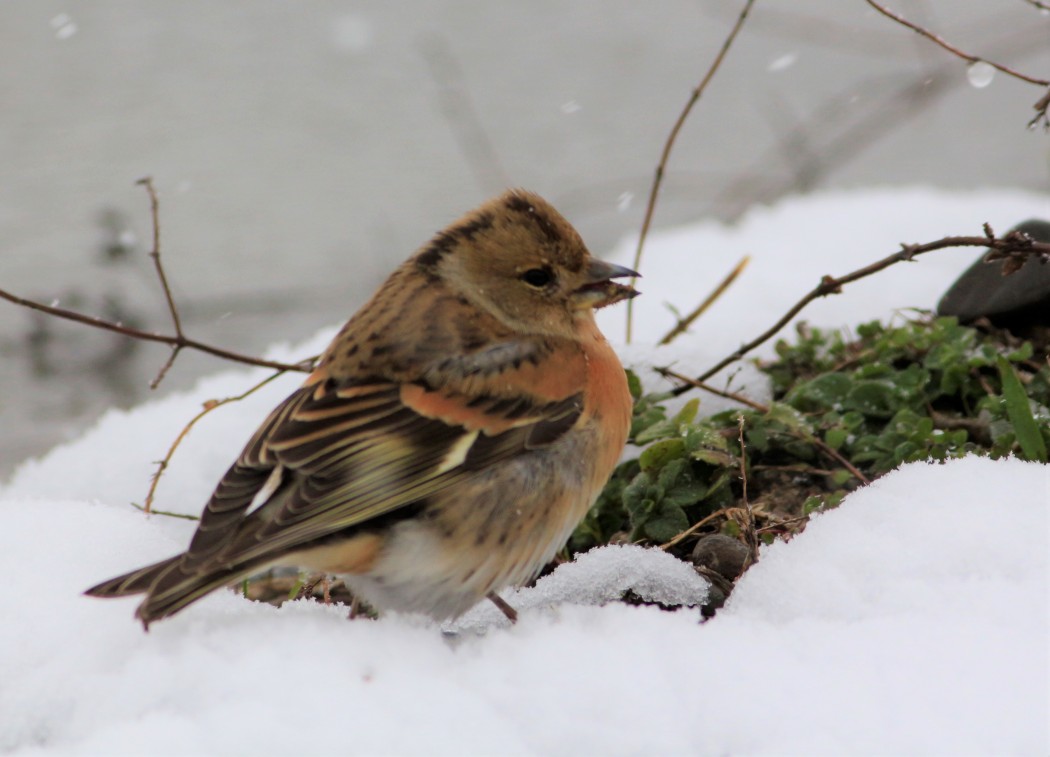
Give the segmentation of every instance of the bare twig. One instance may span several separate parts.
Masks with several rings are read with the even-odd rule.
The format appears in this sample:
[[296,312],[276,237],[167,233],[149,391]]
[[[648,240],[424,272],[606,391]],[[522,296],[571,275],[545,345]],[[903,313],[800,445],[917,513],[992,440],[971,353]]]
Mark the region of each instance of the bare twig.
[[738,393],[720,389],[677,372],[668,367],[657,367],[653,370],[663,377],[675,380],[718,396],[735,401],[760,412],[768,412],[769,407]]
[[1046,12],[1050,12],[1050,5],[1047,4],[1038,0],[1024,0],[1024,1],[1036,8]]
[[743,271],[751,260],[746,254],[735,267],[697,307],[687,315],[679,320],[676,324],[657,344],[665,345],[670,343],[682,333],[719,298]]
[[[953,236],[923,244],[901,244],[901,250],[878,261],[837,278],[825,275],[817,286],[801,298],[772,326],[757,337],[746,343],[695,379],[697,383],[702,383],[730,364],[739,360],[754,349],[767,341],[777,333],[811,302],[828,295],[840,293],[843,286],[876,273],[898,263],[910,261],[920,254],[951,247],[988,247],[992,251],[988,254],[1003,257],[1025,254],[1050,255],[1050,243],[1036,242],[1025,234],[1014,231],[1002,237],[988,236]],[[691,383],[682,385],[671,391],[677,397],[693,387]]]
[[792,524],[809,520],[811,516],[807,514],[775,522],[763,527],[757,529],[757,533],[776,531]]
[[1010,76],[1029,83],[1050,88],[1050,80],[1042,79],[1030,76],[1017,71],[1009,67],[963,51],[950,43],[935,33],[911,21],[888,9],[874,0],[864,0],[872,7],[885,16],[929,39],[944,49],[969,63],[982,62]]
[[[636,271],[640,265],[643,249],[651,223],[656,203],[666,166],[678,134],[696,103],[719,68],[728,51],[743,25],[755,0],[746,1],[733,27],[723,43],[722,47],[700,82],[693,91],[669,133],[656,169],[632,266]],[[629,300],[627,307],[626,341],[630,343],[632,335],[633,307]]]
[[194,416],[183,428],[172,443],[163,459],[157,462],[157,469],[151,478],[150,486],[144,501],[143,511],[147,514],[151,513],[152,504],[159,481],[166,470],[176,450],[196,423],[202,418],[216,408],[229,403],[242,400],[277,378],[286,371],[279,370],[253,386],[239,395],[229,397],[219,400],[210,400],[204,403],[203,409]]
[[844,456],[825,442],[816,436],[806,436],[805,438],[816,446],[828,456],[832,458],[846,469],[852,475],[865,485],[869,484],[871,481]]
[[[770,407],[740,394],[718,389],[710,385],[676,372],[668,368],[655,368],[654,370],[662,376],[679,381],[688,386],[698,388],[721,397],[738,402],[759,412],[766,413],[770,412]],[[847,459],[836,450],[828,445],[818,437],[806,435],[804,439],[820,449],[823,453],[835,460],[852,475],[864,484],[870,483],[869,479]]]
[[181,322],[160,257],[160,231],[158,198],[151,178],[146,177],[135,183],[145,186],[150,199],[153,230],[153,247],[150,253],[163,290],[176,333],[172,335],[159,334],[125,326],[120,323],[82,314],[54,305],[50,305],[20,297],[0,288],[0,298],[22,307],[103,330],[114,332],[133,339],[166,344],[172,348],[172,353],[150,384],[150,388],[156,388],[182,349],[192,349],[234,362],[273,369],[279,371],[309,372],[313,369],[316,358],[310,358],[295,364],[291,364],[252,357],[220,348],[186,337],[182,329]]
[[199,516],[174,512],[151,509],[147,506],[143,506],[133,502],[132,501],[131,506],[147,514],[152,514],[193,521],[198,521],[200,520]]
[[1047,115],[1047,112],[1050,107],[1050,87],[1047,91],[1033,106],[1037,113],[1027,124],[1029,128],[1034,128],[1041,120],[1045,129],[1050,129],[1050,119]]
[[326,577],[326,573],[314,573],[299,585],[291,599],[295,600],[299,600],[311,595],[318,584]]
[[154,333],[128,327],[113,322],[19,297],[0,288],[0,298],[23,307],[104,330],[111,331],[135,339],[165,344],[170,346],[196,350],[234,362],[284,371],[310,372],[314,366],[306,361],[295,364],[284,363],[257,358],[218,348],[190,338]]
[[984,446],[991,446],[993,442],[989,422],[978,417],[970,418],[952,416],[938,411],[931,406],[927,406],[928,412],[935,428],[946,430],[965,430],[969,438]]
[[[179,315],[160,257],[160,237],[159,200],[151,177],[146,176],[135,183],[144,186],[149,196],[153,239],[152,248],[149,255],[153,260],[156,272],[164,293],[177,337],[184,338]],[[150,384],[150,389],[155,389],[163,379],[182,349],[182,345],[174,345],[167,361],[166,361]]]
[[694,533],[708,523],[719,517],[725,516],[727,512],[727,508],[722,508],[706,516],[699,521],[677,535],[669,541],[660,545],[660,549],[667,551]]
[[145,187],[150,200],[150,206],[153,243],[149,256],[153,259],[156,271],[163,290],[177,335],[183,335],[180,318],[160,257],[160,237],[159,200],[151,177],[140,178],[136,183]]
[[867,4],[883,15],[923,36],[957,57],[971,64],[981,62],[1011,77],[1039,86],[1048,88],[1048,92],[1033,106],[1037,112],[1036,116],[1028,123],[1029,127],[1034,127],[1039,121],[1043,121],[1046,127],[1050,129],[1050,121],[1047,117],[1047,110],[1050,105],[1050,80],[1029,76],[1010,67],[963,51],[935,33],[915,23],[908,20],[874,0],[865,0]]

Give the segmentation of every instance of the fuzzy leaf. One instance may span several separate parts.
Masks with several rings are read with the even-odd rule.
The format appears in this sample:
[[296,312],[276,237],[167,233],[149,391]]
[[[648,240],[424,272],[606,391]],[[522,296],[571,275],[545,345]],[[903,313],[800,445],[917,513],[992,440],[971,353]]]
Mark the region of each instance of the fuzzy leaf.
[[685,453],[685,442],[680,439],[666,439],[652,444],[643,451],[639,458],[639,463],[642,469],[646,471],[662,469],[669,461],[682,457]]
[[825,432],[824,439],[827,445],[833,449],[838,450],[842,448],[848,438],[850,433],[847,429],[839,428],[832,428]]
[[689,520],[680,507],[669,507],[661,510],[659,514],[646,522],[644,528],[645,534],[655,541],[661,543],[669,541],[690,526]]

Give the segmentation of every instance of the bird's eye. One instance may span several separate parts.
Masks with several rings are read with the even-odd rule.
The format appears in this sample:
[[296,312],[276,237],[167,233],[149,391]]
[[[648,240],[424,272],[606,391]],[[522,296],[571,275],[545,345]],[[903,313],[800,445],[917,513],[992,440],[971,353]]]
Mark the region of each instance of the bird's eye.
[[538,288],[545,287],[553,281],[555,275],[548,267],[536,268],[527,270],[521,275],[521,279],[531,286]]

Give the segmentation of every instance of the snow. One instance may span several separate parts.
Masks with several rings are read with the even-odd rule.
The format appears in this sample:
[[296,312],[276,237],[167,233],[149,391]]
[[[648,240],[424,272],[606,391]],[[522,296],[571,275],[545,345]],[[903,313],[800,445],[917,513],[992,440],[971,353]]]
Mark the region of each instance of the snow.
[[[21,754],[810,754],[1046,754],[1050,749],[1048,573],[1050,466],[969,458],[941,465],[911,464],[848,496],[839,508],[817,517],[799,538],[768,546],[714,619],[701,625],[696,608],[673,612],[606,602],[626,588],[661,601],[700,602],[707,587],[687,566],[658,551],[619,545],[581,556],[528,589],[503,594],[521,613],[514,627],[486,604],[444,628],[412,615],[346,622],[345,609],[300,601],[277,609],[220,591],[145,633],[131,618],[135,600],[102,601],[81,597],[82,589],[113,574],[181,550],[194,526],[189,521],[141,514],[127,503],[142,502],[153,465],[204,400],[238,394],[266,372],[226,370],[181,393],[107,415],[82,437],[22,466],[0,491],[0,570],[10,578],[0,630],[0,751]],[[976,233],[984,220],[1000,231],[1050,209],[1045,197],[1003,190],[964,194],[897,188],[816,195],[753,211],[738,227],[704,223],[653,235],[647,249],[635,333],[655,339],[674,323],[661,300],[687,311],[745,252],[754,257],[747,271],[705,317],[668,349],[636,344],[622,350],[628,361],[643,366],[675,362],[684,370],[701,370],[770,324],[824,273],[840,274],[895,251],[900,241],[928,241],[948,233]],[[298,382],[286,376],[239,403],[222,407],[201,420],[183,443],[158,488],[156,508],[193,514],[263,415]],[[823,326],[891,316],[897,307],[930,307],[978,251],[937,252],[814,306],[802,316]],[[289,360],[316,352],[333,335],[331,328],[302,345],[273,347],[269,356]],[[615,339],[623,332],[622,308],[601,313],[605,330]],[[626,240],[606,258],[629,264],[634,242]],[[763,391],[758,376],[734,377],[752,388]]]
[[967,78],[969,82],[974,88],[983,89],[991,84],[996,73],[996,69],[985,61],[976,61],[967,66]]

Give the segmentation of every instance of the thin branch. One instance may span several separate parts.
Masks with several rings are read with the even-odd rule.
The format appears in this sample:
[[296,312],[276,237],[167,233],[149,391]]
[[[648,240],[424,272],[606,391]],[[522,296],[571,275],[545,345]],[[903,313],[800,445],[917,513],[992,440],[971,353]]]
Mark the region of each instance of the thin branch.
[[130,505],[135,508],[147,514],[151,514],[193,521],[199,521],[200,517],[189,514],[170,512],[171,511],[152,510],[147,506],[143,506],[131,501]]
[[[718,53],[701,81],[693,91],[669,133],[656,169],[632,266],[636,271],[640,265],[643,249],[651,223],[667,163],[679,132],[684,124],[694,106],[699,100],[707,86],[719,68],[745,21],[755,0],[746,0],[740,14]],[[628,301],[627,310],[626,341],[630,344],[632,336],[633,310],[632,303]],[[632,279],[631,286],[636,282]]]
[[[1013,231],[1002,237],[992,236],[986,224],[986,236],[953,236],[923,244],[901,244],[901,250],[878,261],[837,278],[825,275],[817,286],[801,298],[772,326],[757,337],[746,343],[695,379],[697,383],[702,383],[730,364],[737,361],[775,335],[812,301],[833,294],[840,293],[843,286],[881,271],[898,263],[911,261],[918,255],[950,247],[990,247],[989,259],[1030,255],[1050,256],[1050,243],[1038,242],[1025,234]],[[692,388],[692,384],[684,384],[672,390],[672,395],[679,396]]]
[[[178,311],[160,258],[160,237],[159,200],[151,177],[147,176],[135,182],[145,187],[150,201],[150,207],[153,243],[149,255],[153,260],[156,272],[162,287],[177,337],[184,338]],[[162,366],[153,380],[150,384],[150,389],[156,389],[174,362],[182,347],[177,345],[172,348],[168,359]]]
[[[676,372],[668,368],[658,368],[653,369],[661,376],[679,381],[688,386],[698,388],[721,397],[735,401],[762,413],[771,412],[769,406],[746,397],[740,394],[718,389],[710,385]],[[870,483],[869,479],[847,459],[836,450],[828,445],[817,436],[805,435],[804,440],[811,443],[842,466],[852,475],[864,484]]]
[[295,600],[299,600],[311,595],[318,584],[327,577],[325,573],[313,573],[306,581],[301,583],[293,592],[289,592],[289,598]]
[[963,51],[935,33],[913,22],[890,10],[875,0],[865,0],[867,4],[883,15],[927,38],[942,48],[970,64],[981,62],[1011,77],[1039,86],[1048,88],[1048,92],[1033,106],[1038,114],[1029,122],[1028,126],[1032,127],[1041,120],[1050,129],[1050,121],[1047,117],[1047,110],[1050,105],[1050,80],[1033,77],[1022,73],[1010,67]]
[[172,352],[150,385],[154,390],[167,373],[181,349],[192,349],[234,362],[273,369],[279,371],[309,372],[313,369],[316,358],[310,358],[295,364],[291,364],[257,358],[223,349],[186,337],[182,329],[180,317],[160,258],[160,230],[158,197],[150,177],[146,177],[135,182],[145,187],[150,200],[153,235],[153,245],[150,254],[163,290],[176,333],[171,336],[125,326],[120,323],[86,315],[53,305],[49,305],[17,296],[0,288],[0,298],[22,307],[103,330],[114,332],[133,339],[166,344],[172,348]]
[[152,505],[157,487],[175,452],[197,422],[213,410],[223,405],[244,399],[282,375],[285,371],[279,370],[253,386],[239,395],[229,397],[219,400],[210,400],[204,403],[203,409],[199,412],[186,424],[170,446],[168,451],[162,460],[157,461],[157,469],[151,478],[150,486],[141,509],[147,514],[152,513]]
[[673,328],[659,341],[658,345],[667,345],[687,330],[689,326],[713,304],[726,290],[744,270],[750,262],[750,256],[745,255],[735,267],[703,301],[692,311],[687,315],[679,320]]
[[667,542],[658,547],[665,551],[675,546],[705,525],[715,519],[727,515],[728,508],[722,508],[706,516],[699,521],[677,535]]
[[982,62],[1010,76],[1035,85],[1050,87],[1050,80],[1041,79],[1024,74],[1006,66],[963,51],[936,34],[888,9],[874,0],[864,0],[880,13],[927,38],[954,55],[970,63]]
[[152,249],[148,255],[153,259],[158,277],[162,287],[175,329],[177,335],[183,335],[180,318],[160,257],[160,237],[159,200],[151,177],[147,176],[137,181],[138,185],[144,186],[149,196],[153,239]]
[[679,373],[668,367],[655,367],[654,371],[665,378],[673,379],[718,396],[735,401],[759,412],[769,412],[768,406],[753,400],[741,394],[719,389],[715,387]]
[[820,450],[840,464],[864,485],[870,484],[870,480],[844,456],[821,439],[815,436],[806,436],[805,439],[817,446]]
[[285,371],[310,372],[313,368],[312,363],[307,361],[291,364],[257,358],[222,349],[190,338],[155,333],[124,326],[120,324],[20,297],[0,288],[0,298],[26,308],[100,329],[114,332],[134,339],[165,344],[182,349],[192,349],[234,362]]
[[809,520],[811,516],[809,515],[803,515],[792,518],[775,522],[769,525],[757,529],[757,533],[776,531],[792,524]]
[[1023,0],[1026,2],[1036,8],[1041,10],[1045,12],[1050,12],[1050,5],[1047,4],[1038,0]]

